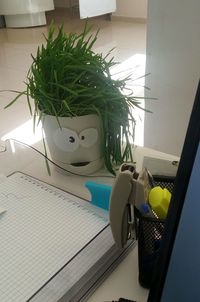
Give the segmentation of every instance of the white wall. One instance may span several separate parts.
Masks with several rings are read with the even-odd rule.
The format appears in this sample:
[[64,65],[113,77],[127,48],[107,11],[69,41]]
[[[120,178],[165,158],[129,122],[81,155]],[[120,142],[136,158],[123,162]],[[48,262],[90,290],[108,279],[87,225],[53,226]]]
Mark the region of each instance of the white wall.
[[117,10],[114,14],[113,12],[113,16],[123,17],[134,18],[142,19],[146,19],[147,15],[147,0],[116,0],[117,4]]
[[146,107],[152,110],[154,114],[145,114],[145,125],[144,142],[145,146],[169,153],[179,155],[181,151],[194,98],[200,73],[200,1],[194,0],[187,1],[185,0],[149,0],[148,9],[147,34],[147,64],[146,68],[147,72],[151,72],[151,75],[147,77],[146,83],[151,89],[150,95],[158,98],[157,101],[150,102],[146,101]]

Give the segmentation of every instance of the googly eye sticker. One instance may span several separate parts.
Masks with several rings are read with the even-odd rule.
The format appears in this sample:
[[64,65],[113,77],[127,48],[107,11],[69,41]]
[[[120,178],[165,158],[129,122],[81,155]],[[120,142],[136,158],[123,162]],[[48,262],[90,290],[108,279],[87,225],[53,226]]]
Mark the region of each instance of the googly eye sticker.
[[61,149],[63,151],[72,152],[78,149],[79,147],[79,138],[76,132],[66,128],[62,128],[61,130],[60,128],[56,130],[53,135],[53,139],[57,147]]
[[98,133],[97,129],[93,128],[87,128],[89,129],[84,129],[84,130],[80,132],[79,137],[80,143],[83,147],[87,147],[87,148],[92,146],[97,142],[98,138]]

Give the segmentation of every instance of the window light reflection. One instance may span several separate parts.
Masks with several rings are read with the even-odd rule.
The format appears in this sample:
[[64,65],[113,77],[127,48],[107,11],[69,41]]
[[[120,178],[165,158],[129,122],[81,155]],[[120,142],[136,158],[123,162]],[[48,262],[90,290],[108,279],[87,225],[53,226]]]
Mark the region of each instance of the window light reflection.
[[[41,140],[42,140],[42,126],[40,122],[38,125],[36,121],[36,125],[35,130],[34,132],[33,125],[33,119],[31,119],[26,122],[3,136],[1,138],[2,141],[5,141],[9,139],[14,139],[27,144],[30,145],[32,145],[36,143]],[[11,140],[11,144],[12,152],[15,152],[15,150],[13,142]]]

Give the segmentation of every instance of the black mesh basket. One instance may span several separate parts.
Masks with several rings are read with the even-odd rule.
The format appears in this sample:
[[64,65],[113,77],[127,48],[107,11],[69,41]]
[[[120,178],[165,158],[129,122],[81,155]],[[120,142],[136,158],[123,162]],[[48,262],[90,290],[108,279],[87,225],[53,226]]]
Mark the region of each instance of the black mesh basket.
[[[150,288],[154,271],[156,266],[156,262],[158,257],[159,252],[165,225],[165,220],[149,217],[141,214],[141,213],[135,206],[134,210],[135,222],[136,237],[138,240],[138,253],[139,275],[139,281],[140,285],[146,288]],[[166,188],[172,193],[173,190],[175,177],[154,176],[154,186],[161,186],[162,188]]]

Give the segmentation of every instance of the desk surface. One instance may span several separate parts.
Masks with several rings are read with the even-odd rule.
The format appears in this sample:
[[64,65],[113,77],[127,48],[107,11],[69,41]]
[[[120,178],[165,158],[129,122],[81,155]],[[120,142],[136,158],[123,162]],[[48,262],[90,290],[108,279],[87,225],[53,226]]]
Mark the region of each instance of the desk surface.
[[[106,171],[102,171],[97,174],[95,178],[75,176],[64,174],[54,168],[56,167],[51,167],[51,176],[47,174],[44,158],[38,153],[22,144],[12,141],[6,144],[6,149],[4,149],[4,143],[1,144],[0,152],[1,168],[0,174],[8,175],[15,171],[22,171],[49,183],[86,199],[90,200],[90,194],[84,186],[86,180],[91,179],[98,182],[110,184],[112,185],[114,178],[108,177],[109,175]],[[133,299],[139,302],[146,302],[148,295],[148,291],[140,286],[138,282],[138,271],[137,252],[137,248],[134,248],[112,273],[90,297],[87,302],[100,302],[118,299],[120,297],[125,297],[129,299]],[[134,158],[136,162],[137,171],[141,171],[144,156],[148,156],[161,159],[178,160],[177,157],[145,148],[137,147],[134,152]]]

